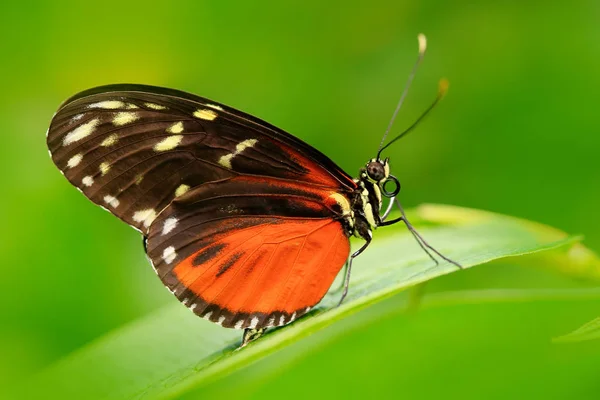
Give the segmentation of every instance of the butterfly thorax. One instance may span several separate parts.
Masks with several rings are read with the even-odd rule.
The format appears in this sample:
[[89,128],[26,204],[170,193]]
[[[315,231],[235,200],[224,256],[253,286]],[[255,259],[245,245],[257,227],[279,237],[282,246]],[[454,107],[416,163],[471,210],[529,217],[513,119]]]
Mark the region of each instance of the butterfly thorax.
[[382,204],[382,195],[381,186],[389,179],[389,167],[388,160],[382,160],[372,159],[365,167],[360,170],[359,178],[355,179],[357,187],[352,196],[351,206],[352,212],[346,219],[346,232],[348,236],[354,236],[369,240],[372,238],[372,230],[376,229],[381,223],[380,212]]

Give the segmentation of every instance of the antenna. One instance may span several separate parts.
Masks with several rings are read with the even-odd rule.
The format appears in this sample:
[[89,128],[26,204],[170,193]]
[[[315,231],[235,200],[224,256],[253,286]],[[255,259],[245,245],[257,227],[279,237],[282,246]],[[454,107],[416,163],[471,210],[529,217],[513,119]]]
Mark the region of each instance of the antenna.
[[386,145],[380,148],[377,154],[377,159],[380,159],[380,155],[382,151],[401,138],[406,135],[414,129],[429,113],[445,95],[448,91],[449,83],[447,79],[444,78],[439,81],[438,93],[435,99],[427,109],[419,116],[415,122],[393,139]]
[[408,79],[395,110],[384,134],[380,144],[378,154],[383,150],[382,147],[388,135],[407,94],[415,75],[418,68],[424,56],[426,50],[427,44],[427,40],[425,34],[419,33],[417,39],[418,37],[419,52],[417,60],[414,65]]

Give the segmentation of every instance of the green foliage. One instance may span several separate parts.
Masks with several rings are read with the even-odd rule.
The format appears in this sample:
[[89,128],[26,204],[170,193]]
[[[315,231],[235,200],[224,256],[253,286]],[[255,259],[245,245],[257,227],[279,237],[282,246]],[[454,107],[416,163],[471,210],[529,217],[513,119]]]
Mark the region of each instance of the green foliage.
[[[339,292],[334,287],[315,311],[291,325],[274,331],[238,352],[241,331],[224,329],[196,317],[179,304],[172,304],[144,318],[122,327],[84,347],[42,372],[30,387],[47,394],[52,393],[69,398],[162,398],[186,393],[245,368],[284,348],[299,355],[318,341],[312,334],[325,330],[329,336],[339,336],[349,329],[356,329],[357,321],[353,320],[361,311],[407,288],[458,270],[455,266],[445,263],[436,266],[422,251],[404,227],[396,226],[380,233],[369,249],[356,262],[351,281],[350,292],[344,304],[336,309]],[[443,253],[459,261],[466,268],[499,259],[552,250],[568,253],[578,239],[543,225],[483,211],[439,205],[424,205],[410,213],[422,228],[422,233]],[[454,301],[511,301],[541,294],[540,292],[486,291],[485,293],[449,292],[426,298],[425,305],[444,304]],[[600,299],[600,290],[567,292],[567,297],[589,296]],[[587,260],[590,276],[599,276],[600,264],[597,258]],[[378,318],[404,308],[402,302],[379,313]],[[559,297],[565,293],[558,291],[543,292],[544,297]],[[266,379],[259,374],[254,379]]]
[[585,324],[572,332],[562,336],[555,338],[554,341],[558,343],[575,342],[597,339],[600,339],[600,317]]

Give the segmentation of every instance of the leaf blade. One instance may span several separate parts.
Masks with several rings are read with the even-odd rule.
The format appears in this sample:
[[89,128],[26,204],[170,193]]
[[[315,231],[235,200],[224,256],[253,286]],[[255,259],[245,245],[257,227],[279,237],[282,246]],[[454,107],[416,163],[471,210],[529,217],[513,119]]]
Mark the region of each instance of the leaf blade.
[[568,343],[577,342],[600,339],[600,317],[599,317],[586,323],[580,327],[573,331],[567,334],[553,339],[553,343]]
[[[445,263],[435,266],[402,227],[394,227],[386,234],[378,235],[369,251],[359,258],[353,271],[349,295],[342,307],[334,308],[340,293],[330,292],[311,315],[271,334],[241,351],[232,351],[239,342],[240,331],[224,329],[196,317],[174,301],[171,305],[103,337],[53,365],[35,378],[33,385],[46,393],[55,392],[67,397],[90,398],[162,398],[183,393],[188,389],[248,365],[260,358],[364,309],[411,286],[457,270],[452,264]],[[580,238],[543,225],[493,213],[450,206],[424,205],[410,212],[424,227],[420,231],[430,242],[446,255],[460,262],[467,268],[500,258],[511,257],[574,245]],[[600,271],[600,267],[593,266],[594,276]]]

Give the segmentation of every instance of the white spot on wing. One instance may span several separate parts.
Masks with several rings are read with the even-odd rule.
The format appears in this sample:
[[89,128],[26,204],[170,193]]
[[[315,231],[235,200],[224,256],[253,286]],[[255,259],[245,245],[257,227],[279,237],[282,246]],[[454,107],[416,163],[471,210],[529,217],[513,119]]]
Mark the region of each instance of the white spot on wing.
[[216,110],[223,111],[223,108],[217,105],[213,104],[205,104],[206,107],[212,108]]
[[222,325],[226,318],[225,316],[220,316],[218,321],[217,324]]
[[193,113],[194,117],[201,119],[210,121],[214,120],[218,116],[216,112],[212,110],[208,109],[199,109]]
[[107,162],[103,162],[99,165],[99,169],[101,173],[103,176],[107,174],[111,168],[109,163]]
[[115,109],[122,108],[126,105],[121,101],[111,100],[105,100],[107,101],[96,102],[98,103],[93,103],[87,106],[87,108],[91,108],[110,109]]
[[183,123],[181,121],[176,123],[174,123],[165,130],[169,133],[177,134],[182,132],[184,129]]
[[290,322],[294,321],[296,317],[296,312],[294,312],[291,317],[290,320]]
[[275,316],[272,316],[268,321],[267,326],[274,326],[275,324]]
[[155,110],[164,110],[168,108],[166,107],[158,104],[148,102],[143,104],[148,108]]
[[255,139],[248,139],[240,143],[236,146],[236,153],[238,154],[245,150],[245,149],[249,147],[253,147],[256,144],[257,140]]
[[73,168],[77,166],[81,161],[83,159],[83,155],[80,153],[75,155],[68,160],[67,165],[69,168]]
[[78,141],[90,135],[94,130],[99,123],[99,119],[97,118],[90,121],[79,126],[67,134],[63,140],[63,146],[66,146],[70,144]]
[[[164,261],[168,264],[172,263],[177,256],[175,249],[173,246],[168,246],[170,247],[165,248],[162,256]],[[190,299],[185,298],[183,302],[185,304]]]
[[232,168],[231,161],[234,156],[234,154],[229,154],[222,156],[219,160],[219,164],[220,164],[226,168],[230,169]]
[[116,126],[122,126],[130,123],[135,121],[139,119],[139,115],[137,113],[133,112],[120,112],[115,115],[115,116],[112,121],[112,123]]
[[119,207],[120,201],[113,196],[109,195],[105,195],[103,199],[105,200],[103,201],[112,207],[115,208]]
[[233,158],[241,153],[246,149],[253,146],[257,143],[257,139],[247,139],[237,144],[235,151],[229,154],[223,156],[219,159],[218,163],[226,168],[231,169],[232,167],[231,162]]
[[253,317],[248,328],[251,329],[255,329],[259,321],[258,317]]
[[210,320],[211,314],[212,316],[212,311],[210,311],[201,317],[204,319],[209,320]]
[[156,217],[156,213],[154,209],[146,209],[135,212],[132,218],[135,222],[142,223],[147,228],[149,227]]
[[115,133],[113,133],[103,140],[100,145],[104,147],[108,147],[113,145],[117,143],[118,141],[118,135]]
[[190,186],[185,184],[181,184],[175,191],[175,196],[178,197],[186,193],[190,188]]
[[159,152],[171,150],[177,147],[183,138],[183,135],[173,135],[175,136],[170,136],[157,143],[154,147],[155,152]]
[[285,324],[285,315],[283,315],[285,314],[281,315],[279,322],[279,326],[281,326]]
[[234,326],[235,329],[241,329],[243,325],[244,321],[245,320],[239,320]]
[[69,124],[74,124],[78,121],[83,118],[84,114],[82,113],[80,114],[78,114],[71,118]]
[[194,304],[191,304],[189,308],[190,308],[191,311],[195,311],[193,310],[197,307],[197,303],[192,303]]
[[165,235],[172,231],[177,225],[178,221],[176,218],[172,217],[166,219],[163,226],[162,235]]
[[94,180],[92,176],[85,176],[82,180],[82,184],[88,187],[92,186],[94,182]]

